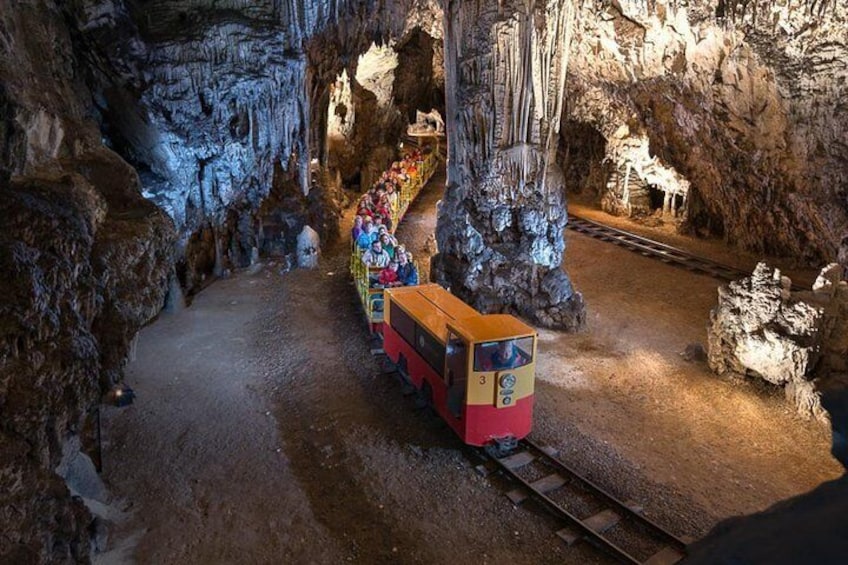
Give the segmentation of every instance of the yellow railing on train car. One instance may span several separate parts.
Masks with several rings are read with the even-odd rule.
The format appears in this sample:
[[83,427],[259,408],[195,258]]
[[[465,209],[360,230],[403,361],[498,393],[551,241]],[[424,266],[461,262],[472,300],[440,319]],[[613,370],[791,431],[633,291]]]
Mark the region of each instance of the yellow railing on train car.
[[391,216],[392,234],[397,229],[398,225],[403,218],[409,206],[415,199],[422,189],[429,181],[437,167],[438,157],[437,153],[431,153],[423,159],[416,163],[417,167],[416,174],[400,185],[399,189],[397,210],[393,210]]

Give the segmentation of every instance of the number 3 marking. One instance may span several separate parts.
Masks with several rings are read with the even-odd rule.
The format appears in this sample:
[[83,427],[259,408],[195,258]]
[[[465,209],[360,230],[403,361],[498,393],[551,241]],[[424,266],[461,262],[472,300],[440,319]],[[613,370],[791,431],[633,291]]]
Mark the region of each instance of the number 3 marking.
[[479,378],[479,384],[481,385],[485,385],[486,383],[486,377],[485,375],[481,375]]

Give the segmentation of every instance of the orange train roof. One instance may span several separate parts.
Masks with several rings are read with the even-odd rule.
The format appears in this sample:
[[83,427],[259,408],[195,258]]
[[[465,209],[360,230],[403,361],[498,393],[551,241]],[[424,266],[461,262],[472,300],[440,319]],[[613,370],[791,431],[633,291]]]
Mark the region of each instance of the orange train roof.
[[475,317],[452,321],[451,325],[467,338],[473,342],[495,341],[509,338],[536,335],[535,329],[509,314],[495,314],[483,315],[479,314]]
[[415,286],[394,288],[385,290],[391,300],[401,306],[433,335],[443,342],[447,340],[447,323],[460,318],[466,318],[472,316],[479,316],[478,312],[436,284],[427,284]]
[[428,284],[416,286],[395,288],[386,290],[392,301],[397,303],[424,326],[429,332],[443,342],[447,340],[448,330],[446,325],[450,324],[466,338],[472,341],[491,341],[513,337],[534,335],[536,330],[510,315],[502,314],[482,315],[437,284]]

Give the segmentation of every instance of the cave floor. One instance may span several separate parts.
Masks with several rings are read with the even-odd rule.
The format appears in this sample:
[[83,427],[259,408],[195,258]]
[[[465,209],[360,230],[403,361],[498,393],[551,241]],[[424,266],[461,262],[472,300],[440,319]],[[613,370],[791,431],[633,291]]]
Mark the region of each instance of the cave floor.
[[[178,563],[602,563],[610,560],[586,544],[566,547],[553,535],[554,527],[547,515],[531,504],[516,509],[503,497],[504,485],[497,477],[483,478],[473,470],[477,462],[443,424],[419,412],[370,355],[367,331],[347,269],[347,240],[326,251],[319,270],[282,273],[273,262],[214,283],[181,312],[165,315],[141,332],[135,358],[127,368],[127,381],[139,395],[132,407],[104,410],[104,477],[116,497],[113,506],[125,512],[99,562]],[[706,343],[706,321],[720,283],[567,231],[566,268],[589,305],[589,330],[575,335],[541,330],[535,438],[558,448],[565,460],[622,498],[642,503],[647,514],[679,535],[701,537],[718,519],[759,510],[841,474],[841,467],[829,454],[829,431],[822,425],[797,418],[780,393],[749,383],[716,378],[703,362],[687,363],[680,355],[688,343]],[[425,257],[443,175],[422,194],[397,234],[418,257]]]

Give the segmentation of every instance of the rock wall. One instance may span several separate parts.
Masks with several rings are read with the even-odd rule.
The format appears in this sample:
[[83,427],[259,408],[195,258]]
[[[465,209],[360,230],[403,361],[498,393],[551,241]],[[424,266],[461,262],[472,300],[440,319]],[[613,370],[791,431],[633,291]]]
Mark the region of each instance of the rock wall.
[[562,233],[567,219],[562,174],[555,162],[567,62],[569,21],[574,15],[569,6],[551,2],[529,5],[523,2],[483,3],[463,0],[445,2],[446,121],[449,144],[448,184],[438,217],[437,240],[440,253],[433,258],[434,278],[483,312],[506,311],[521,314],[544,326],[576,329],[584,325],[585,315],[581,294],[575,292],[561,265],[565,246]]
[[4,272],[0,292],[0,551],[0,562],[21,563],[88,562],[92,519],[81,500],[74,496],[55,470],[70,458],[79,458],[80,441],[103,392],[119,379],[131,338],[161,309],[172,264],[174,232],[170,218],[142,196],[138,175],[123,159],[102,145],[97,125],[92,119],[91,97],[84,83],[65,14],[51,1],[4,3],[0,9],[0,113],[0,213],[4,228],[0,238],[0,268]]
[[[245,238],[234,247],[250,249],[257,246],[258,209],[272,188],[277,168],[296,176],[304,196],[317,184],[312,183],[313,157],[321,168],[327,165],[326,137],[331,86],[342,71],[355,75],[357,59],[375,40],[379,43],[402,37],[417,27],[433,32],[434,13],[441,13],[434,0],[400,0],[393,2],[338,0],[264,0],[260,2],[192,0],[153,0],[145,3],[81,0],[73,4],[72,14],[79,30],[78,45],[93,53],[87,79],[95,93],[101,125],[109,143],[139,170],[145,194],[173,217],[180,235],[178,248],[183,282],[201,281],[229,267],[244,267],[243,253],[230,254],[232,238]],[[224,262],[211,271],[203,258],[211,254]],[[191,272],[202,265],[208,270]],[[253,230],[242,228],[252,222]]]
[[794,403],[800,414],[826,420],[826,414],[821,405],[821,391],[829,382],[848,377],[848,283],[841,280],[841,269],[836,263],[823,270],[810,291],[791,292],[791,280],[760,262],[750,277],[719,288],[717,307],[712,310],[708,330],[708,363],[715,373],[755,377],[784,388],[787,398]]
[[[848,160],[843,133],[848,125],[848,114],[838,108],[848,74],[848,4],[837,2],[786,4],[757,0],[746,2],[702,1],[689,3],[625,1],[580,3],[569,67],[567,119],[586,124],[610,142],[605,155],[613,171],[651,159],[673,177],[690,183],[683,230],[721,235],[729,242],[748,250],[793,256],[813,262],[836,260],[848,227],[848,200],[843,192],[848,178]],[[640,156],[634,151],[615,151],[632,140],[647,139],[650,153]]]

